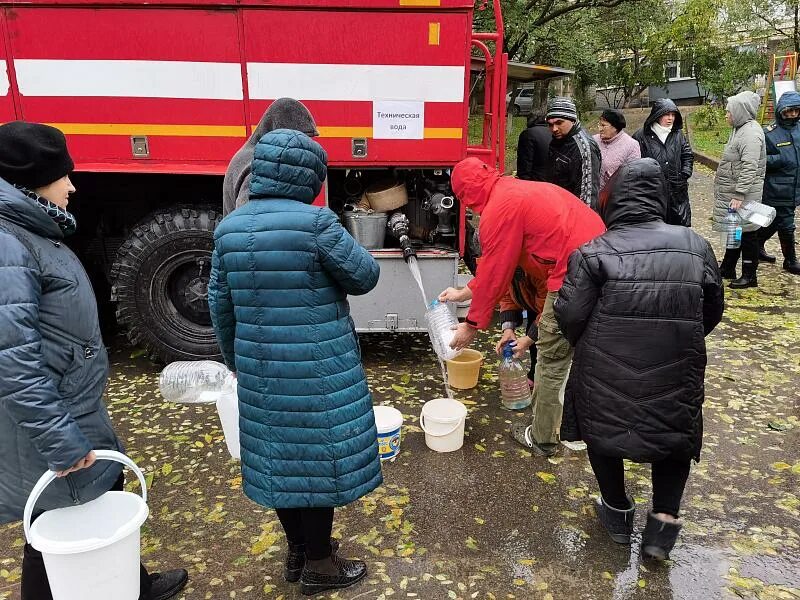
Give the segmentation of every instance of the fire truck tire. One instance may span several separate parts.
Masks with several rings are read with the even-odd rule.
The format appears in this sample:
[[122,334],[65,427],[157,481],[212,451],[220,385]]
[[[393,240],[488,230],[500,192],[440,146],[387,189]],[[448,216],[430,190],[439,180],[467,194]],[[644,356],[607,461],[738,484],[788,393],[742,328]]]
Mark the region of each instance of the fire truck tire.
[[144,347],[152,356],[166,363],[178,360],[220,359],[221,357],[211,323],[207,297],[207,287],[210,275],[214,230],[223,217],[217,208],[205,206],[190,207],[174,207],[154,213],[146,220],[139,223],[119,249],[111,271],[112,287],[112,299],[117,301],[117,322],[127,329],[127,335],[132,344]]

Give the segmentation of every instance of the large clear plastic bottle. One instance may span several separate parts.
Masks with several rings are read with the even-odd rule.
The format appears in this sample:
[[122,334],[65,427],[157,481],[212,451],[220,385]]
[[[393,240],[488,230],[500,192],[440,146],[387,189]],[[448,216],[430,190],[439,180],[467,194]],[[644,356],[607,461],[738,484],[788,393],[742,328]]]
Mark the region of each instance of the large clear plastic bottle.
[[740,248],[741,244],[742,233],[741,220],[736,210],[730,207],[724,221],[724,230],[721,235],[723,247],[727,250]]
[[455,334],[454,327],[458,325],[458,321],[454,314],[450,311],[446,304],[441,303],[437,300],[433,300],[430,304],[425,316],[430,337],[433,348],[439,358],[443,360],[450,360],[459,355],[461,351],[450,348],[450,344]]
[[501,398],[504,408],[511,410],[519,410],[525,408],[531,404],[531,393],[528,384],[527,371],[520,361],[513,357],[514,345],[510,342],[504,346],[498,376],[501,388]]
[[167,365],[161,373],[159,379],[159,388],[164,399],[170,402],[183,403],[211,403],[216,401],[221,393],[227,393],[231,391],[234,379],[232,374],[223,363],[212,361],[178,361]]

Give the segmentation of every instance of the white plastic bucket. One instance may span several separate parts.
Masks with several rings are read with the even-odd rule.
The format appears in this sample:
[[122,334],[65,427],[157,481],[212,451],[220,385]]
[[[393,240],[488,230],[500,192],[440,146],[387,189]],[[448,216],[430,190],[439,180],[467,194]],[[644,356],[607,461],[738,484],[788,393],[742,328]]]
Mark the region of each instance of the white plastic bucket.
[[120,453],[108,450],[95,450],[97,460],[112,460],[126,465],[135,473],[141,484],[142,496],[122,491],[109,491],[96,499],[81,505],[46,511],[34,523],[30,522],[35,504],[44,490],[57,476],[52,470],[43,474],[31,492],[24,510],[23,523],[26,538],[33,547],[42,553],[47,574],[54,600],[137,600],[140,594],[140,528],[149,514],[145,479],[141,471],[131,459]]
[[423,406],[420,417],[420,426],[425,433],[426,445],[431,449],[438,452],[451,452],[459,449],[463,446],[467,410],[464,404],[456,400],[447,398],[441,398],[426,402]]
[[401,412],[393,407],[385,406],[373,406],[377,432],[380,460],[392,460],[399,454],[401,439],[401,432],[403,421],[403,416]]
[[241,459],[239,419],[238,388],[236,380],[233,380],[230,389],[225,391],[220,394],[216,401],[216,405],[224,435],[227,448],[232,458],[237,459]]

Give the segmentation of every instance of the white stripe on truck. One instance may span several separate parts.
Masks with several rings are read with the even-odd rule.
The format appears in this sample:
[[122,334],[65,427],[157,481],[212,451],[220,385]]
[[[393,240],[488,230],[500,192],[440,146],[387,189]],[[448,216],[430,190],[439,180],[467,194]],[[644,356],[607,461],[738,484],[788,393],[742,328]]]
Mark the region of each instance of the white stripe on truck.
[[233,63],[169,61],[16,59],[14,63],[21,96],[78,97],[114,97],[237,100],[243,100],[243,90],[240,64]]
[[[23,96],[37,97],[112,97],[241,100],[243,96],[240,64],[234,63],[168,61],[16,59],[15,63],[18,85]],[[251,99],[295,98],[299,100],[346,101],[405,100],[461,103],[463,99],[465,70],[463,66],[247,63]],[[0,93],[8,84],[4,69],[0,81]]]
[[401,100],[433,102],[450,102],[459,103],[463,101],[465,70],[463,66],[423,66],[389,65],[262,63],[261,63],[247,63],[250,95],[254,99],[270,99],[282,97],[290,97],[302,100],[351,101]]
[[0,60],[0,96],[7,96],[10,87],[7,72],[7,65],[5,60]]

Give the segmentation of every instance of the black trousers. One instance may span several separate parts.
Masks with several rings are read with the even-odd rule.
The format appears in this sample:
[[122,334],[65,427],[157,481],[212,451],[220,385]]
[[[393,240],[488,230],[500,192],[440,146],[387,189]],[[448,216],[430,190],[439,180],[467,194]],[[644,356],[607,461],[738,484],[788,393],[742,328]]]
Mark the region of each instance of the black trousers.
[[304,545],[307,559],[312,560],[321,560],[331,556],[331,549],[330,540],[332,531],[334,515],[334,508],[298,508],[294,509],[275,509],[288,541],[291,545]]
[[755,274],[758,266],[758,255],[760,242],[760,235],[758,231],[746,232],[742,233],[741,247],[736,249],[727,249],[720,267],[723,271],[734,270],[741,255],[742,259],[743,274],[747,275],[751,275]]
[[[653,512],[669,514],[677,518],[679,514],[680,505],[690,470],[691,460],[673,460],[669,459],[652,463]],[[625,487],[623,459],[598,454],[589,449],[588,456],[599,486],[604,501],[613,508],[624,509],[628,508],[629,504]]]
[[[21,588],[21,600],[52,600],[52,595],[44,564],[42,554],[29,544],[25,544],[22,565]],[[140,564],[140,593],[139,600],[149,600],[151,596],[151,579],[145,567]],[[122,473],[111,489],[111,491],[123,491],[124,477]]]

